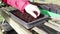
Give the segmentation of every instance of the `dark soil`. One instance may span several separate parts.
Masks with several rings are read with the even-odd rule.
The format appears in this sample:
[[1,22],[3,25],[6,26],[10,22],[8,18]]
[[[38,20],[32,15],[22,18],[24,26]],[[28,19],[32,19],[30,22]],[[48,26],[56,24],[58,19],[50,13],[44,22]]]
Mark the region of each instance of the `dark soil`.
[[[29,14],[25,12],[26,13],[22,13],[18,10],[15,10],[10,12],[19,18],[25,21],[26,22],[31,22],[40,18],[43,18],[45,16],[41,14],[39,17],[35,18],[33,17]],[[38,14],[36,13],[35,11],[36,15]]]

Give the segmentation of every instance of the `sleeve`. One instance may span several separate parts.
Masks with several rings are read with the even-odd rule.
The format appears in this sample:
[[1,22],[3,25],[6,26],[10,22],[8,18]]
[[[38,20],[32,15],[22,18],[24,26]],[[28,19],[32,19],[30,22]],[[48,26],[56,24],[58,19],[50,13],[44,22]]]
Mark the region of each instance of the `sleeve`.
[[28,0],[3,0],[3,2],[8,4],[13,7],[21,11],[21,12],[25,12],[24,11],[25,6],[26,6],[31,3],[28,2]]

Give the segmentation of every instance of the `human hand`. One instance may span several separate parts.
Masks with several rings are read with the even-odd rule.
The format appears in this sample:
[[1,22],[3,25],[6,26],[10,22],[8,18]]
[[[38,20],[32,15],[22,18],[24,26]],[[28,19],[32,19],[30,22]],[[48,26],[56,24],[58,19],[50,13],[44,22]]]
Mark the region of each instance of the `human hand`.
[[35,18],[36,18],[40,15],[40,11],[37,6],[30,4],[26,6],[25,9],[27,13],[28,13]]

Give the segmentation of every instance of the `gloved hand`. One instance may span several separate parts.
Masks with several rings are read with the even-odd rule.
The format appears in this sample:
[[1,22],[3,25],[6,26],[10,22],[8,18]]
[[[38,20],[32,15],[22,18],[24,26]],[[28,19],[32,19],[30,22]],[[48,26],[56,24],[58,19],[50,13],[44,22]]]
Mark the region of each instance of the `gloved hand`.
[[[26,12],[28,13],[35,18],[36,18],[40,15],[40,11],[37,6],[30,4],[28,4],[25,8]],[[36,14],[35,15],[35,13],[36,13]]]

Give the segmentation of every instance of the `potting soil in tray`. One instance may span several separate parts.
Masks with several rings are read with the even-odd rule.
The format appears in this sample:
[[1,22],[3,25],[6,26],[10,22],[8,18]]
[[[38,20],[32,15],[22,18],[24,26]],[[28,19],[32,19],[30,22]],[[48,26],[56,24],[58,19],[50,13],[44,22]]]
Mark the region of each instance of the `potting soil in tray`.
[[[26,13],[21,13],[19,10],[15,10],[10,12],[15,15],[17,17],[28,23],[38,19],[41,18],[42,18],[45,16],[42,14],[36,18],[33,17],[29,14],[25,12]],[[38,14],[36,13],[35,11],[36,15]]]

